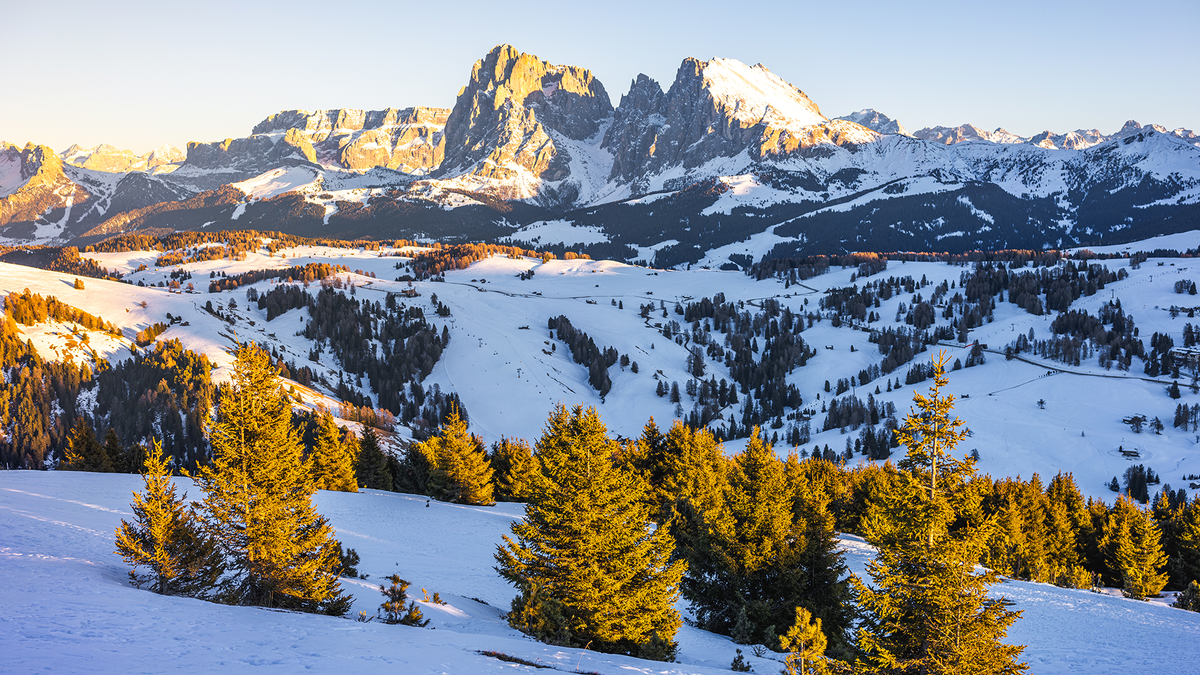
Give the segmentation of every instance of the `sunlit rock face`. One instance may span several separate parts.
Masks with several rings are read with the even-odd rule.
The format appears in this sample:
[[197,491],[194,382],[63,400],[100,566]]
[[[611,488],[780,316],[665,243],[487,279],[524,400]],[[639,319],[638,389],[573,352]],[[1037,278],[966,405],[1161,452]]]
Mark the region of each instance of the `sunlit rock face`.
[[69,165],[92,170],[113,173],[125,173],[133,171],[144,171],[181,162],[186,158],[183,152],[169,144],[165,144],[146,154],[138,155],[129,150],[123,150],[108,144],[101,144],[91,148],[83,148],[76,143],[60,154],[61,159]]
[[314,161],[361,172],[378,166],[419,175],[427,174],[441,164],[444,151],[444,129],[449,112],[445,109],[424,107],[403,108],[391,108],[375,111],[348,109],[320,110],[312,112],[300,110],[284,111],[269,117],[254,128],[254,135],[274,135],[292,133],[294,139],[303,137],[313,149]]
[[851,121],[827,119],[803,91],[783,80],[762,65],[748,66],[735,60],[717,58],[706,61],[688,57],[682,63],[669,90],[665,94],[654,80],[640,75],[623,98],[602,145],[615,155],[612,178],[627,180],[678,165],[690,169],[720,157],[732,157],[746,151],[752,160],[786,156],[822,144],[844,145],[871,142],[879,134]]
[[33,222],[53,210],[70,205],[80,206],[92,197],[86,190],[69,179],[64,173],[62,159],[47,146],[28,143],[23,148],[0,141],[0,227],[15,222]]
[[507,45],[500,45],[475,64],[467,84],[461,91],[446,123],[445,140],[446,146],[441,175],[469,173],[484,178],[504,180],[526,174],[551,182],[564,179],[569,171],[570,155],[557,145],[551,134],[560,134],[567,139],[582,141],[595,136],[612,112],[612,105],[602,84],[585,68],[554,65]]

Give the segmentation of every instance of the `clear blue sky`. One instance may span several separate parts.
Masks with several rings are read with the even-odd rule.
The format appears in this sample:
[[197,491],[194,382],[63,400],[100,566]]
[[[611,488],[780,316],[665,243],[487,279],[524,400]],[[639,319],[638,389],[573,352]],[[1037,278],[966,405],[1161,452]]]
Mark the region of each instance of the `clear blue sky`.
[[166,141],[176,145],[247,135],[254,124],[275,111],[293,108],[451,106],[473,63],[501,42],[553,62],[590,67],[616,103],[640,71],[668,87],[682,58],[722,56],[764,65],[806,92],[830,117],[873,106],[910,128],[968,123],[990,130],[1000,126],[1022,135],[1089,127],[1112,133],[1127,119],[1200,130],[1200,38],[1196,37],[1196,1],[962,3],[740,1],[663,3],[618,0],[598,2],[356,2],[107,2],[103,0],[43,2],[2,0],[4,71],[0,101],[0,140],[23,144],[30,140],[61,150],[74,142],[89,146],[104,142],[143,153]]

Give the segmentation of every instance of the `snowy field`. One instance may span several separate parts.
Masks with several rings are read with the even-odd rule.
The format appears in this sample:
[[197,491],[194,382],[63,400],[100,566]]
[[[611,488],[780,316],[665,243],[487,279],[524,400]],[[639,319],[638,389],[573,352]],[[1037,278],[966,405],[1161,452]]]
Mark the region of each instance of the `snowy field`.
[[[613,433],[633,438],[652,415],[663,428],[674,418],[674,404],[654,394],[657,382],[686,384],[687,349],[661,336],[661,324],[681,320],[674,307],[721,293],[753,312],[769,297],[797,312],[815,311],[826,289],[851,285],[852,269],[836,269],[788,288],[776,280],[757,281],[737,271],[657,271],[610,261],[514,259],[494,257],[445,275],[445,282],[415,282],[419,297],[403,301],[422,306],[434,327],[448,326],[452,340],[424,384],[459,393],[470,417],[471,429],[490,443],[503,436],[535,439],[554,405],[596,405]],[[996,476],[1040,475],[1045,482],[1059,471],[1072,471],[1085,495],[1112,500],[1106,484],[1131,466],[1117,449],[1138,449],[1142,462],[1175,488],[1189,488],[1183,476],[1200,473],[1200,436],[1171,427],[1176,404],[1200,403],[1185,385],[1180,402],[1167,397],[1168,377],[1148,378],[1137,358],[1128,372],[1102,369],[1094,356],[1075,368],[1022,353],[1023,360],[1006,361],[1001,352],[1018,334],[1049,338],[1052,316],[1033,316],[1008,302],[997,302],[995,320],[971,331],[968,339],[988,345],[986,364],[950,373],[951,392],[960,397],[955,410],[975,433],[963,447],[980,451],[980,471]],[[86,290],[74,290],[71,275],[0,263],[0,294],[25,289],[51,296],[117,324],[128,338],[170,314],[178,319],[159,339],[179,338],[185,347],[206,353],[219,367],[214,377],[226,378],[235,338],[271,345],[287,360],[309,366],[335,384],[341,367],[326,350],[317,364],[307,360],[313,344],[297,332],[308,319],[307,310],[292,310],[268,322],[265,313],[246,301],[246,288],[215,294],[206,293],[210,275],[326,262],[377,275],[341,274],[343,281],[355,283],[357,299],[377,301],[410,285],[394,281],[411,250],[374,252],[357,249],[304,246],[269,255],[264,249],[238,261],[220,260],[157,268],[157,252],[87,254],[104,266],[127,273],[127,279],[154,285],[181,267],[192,274],[197,293],[87,279]],[[1152,259],[1133,270],[1125,259],[1104,262],[1113,270],[1125,269],[1129,277],[1071,305],[1092,312],[1115,298],[1134,319],[1146,346],[1153,332],[1166,333],[1181,347],[1183,326],[1200,320],[1169,314],[1170,305],[1200,305],[1196,297],[1172,292],[1176,280],[1200,279],[1200,260]],[[823,384],[850,377],[883,358],[865,331],[834,327],[826,319],[801,333],[817,355],[788,375],[808,406],[819,411],[830,395]],[[603,399],[588,385],[586,368],[574,362],[564,344],[550,339],[546,320],[564,314],[602,348],[610,346],[639,364],[639,372],[611,367],[612,391]],[[80,358],[128,358],[127,346],[93,331],[86,346],[69,326],[45,324],[21,328],[46,358],[65,358],[74,343]],[[919,291],[926,299],[941,280],[955,281],[969,268],[933,263],[891,263],[879,277],[925,277],[932,285]],[[901,417],[910,408],[913,389],[926,389],[928,382],[888,392],[883,378],[850,392],[864,399],[879,386],[876,401],[894,403]],[[825,415],[817,412],[806,451],[816,444],[841,452],[857,432],[819,431]],[[882,302],[876,327],[905,326],[894,321],[900,303],[911,304],[914,296],[902,293]],[[1134,433],[1120,420],[1136,413],[1164,421],[1163,433]],[[1171,237],[1170,245],[1187,249],[1200,245],[1200,232]],[[304,391],[308,402],[337,406],[326,392]],[[708,375],[731,379],[725,364],[708,360]],[[236,320],[232,326],[203,310],[207,301]],[[965,346],[946,343],[950,356],[967,360]],[[445,318],[434,315],[433,295],[452,312]],[[903,365],[887,378],[902,380],[910,365]],[[262,294],[278,281],[270,280],[253,285]],[[638,313],[644,304],[655,305],[647,320]],[[740,406],[720,411],[725,416],[740,415]],[[518,273],[534,270],[533,279],[521,281]],[[725,449],[735,452],[743,444],[733,440]],[[928,362],[932,349],[913,360]],[[1145,243],[1156,248],[1163,237]]]
[[[482,656],[481,651],[498,651],[569,672],[583,671],[612,675],[728,672],[736,647],[728,638],[684,626],[679,633],[679,663],[667,664],[542,645],[509,628],[502,617],[515,593],[492,569],[494,548],[521,512],[520,505],[504,504],[489,508],[448,505],[412,495],[366,491],[358,494],[319,492],[315,500],[345,546],[358,550],[368,581],[344,580],[344,587],[356,597],[351,616],[362,610],[372,615],[383,597],[377,592],[377,580],[393,572],[412,582],[410,593],[420,601],[422,588],[440,594],[446,605],[421,602],[431,627],[423,629],[252,608],[223,606],[186,598],[160,596],[128,585],[125,564],[114,553],[114,529],[129,513],[130,492],[141,489],[141,479],[134,475],[0,471],[0,668],[5,673],[61,673],[252,672],[455,673],[547,672]],[[1200,615],[1154,603],[1012,580],[994,587],[1024,612],[1009,634],[1011,642],[1029,645],[1023,656],[1033,673],[1152,673],[1160,675],[1195,673],[1195,646],[1200,638]],[[861,574],[871,550],[858,539],[844,540],[851,569]],[[767,674],[782,670],[779,655],[759,659],[743,649],[755,672]],[[197,498],[188,479],[175,480]]]

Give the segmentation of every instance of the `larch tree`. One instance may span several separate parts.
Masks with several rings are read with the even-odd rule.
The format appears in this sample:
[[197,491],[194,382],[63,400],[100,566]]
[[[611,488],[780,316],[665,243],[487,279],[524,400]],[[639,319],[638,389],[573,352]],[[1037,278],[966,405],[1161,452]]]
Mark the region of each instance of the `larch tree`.
[[874,585],[852,578],[859,596],[862,619],[856,633],[860,654],[855,672],[960,675],[1018,673],[1028,668],[1016,660],[1025,647],[1005,644],[1002,640],[1020,612],[1010,611],[1007,599],[989,597],[987,587],[1000,581],[995,572],[976,569],[996,525],[991,521],[955,524],[956,514],[975,512],[975,492],[969,484],[974,475],[974,460],[951,455],[966,434],[962,421],[951,417],[955,397],[941,393],[948,383],[945,373],[946,353],[933,360],[934,382],[928,395],[914,394],[916,410],[911,410],[899,435],[909,452],[899,464],[901,480],[878,502],[870,506],[863,522],[865,535],[877,548],[876,556],[866,567]]
[[130,582],[138,588],[148,584],[155,593],[207,597],[217,584],[224,570],[223,557],[213,541],[204,534],[201,522],[186,502],[186,493],[179,497],[170,478],[169,457],[163,458],[160,444],[155,440],[143,467],[144,491],[134,494],[132,505],[134,523],[123,520],[116,531],[116,553],[135,569],[129,572]]
[[318,417],[315,442],[309,461],[310,468],[315,488],[335,491],[354,492],[358,491],[355,469],[356,454],[352,444],[343,440],[341,431],[329,410],[322,410]]
[[467,431],[467,422],[461,418],[457,408],[453,408],[438,434],[425,441],[414,446],[413,450],[423,455],[431,468],[428,486],[429,494],[438,500],[456,503],[482,505],[494,505],[493,490],[493,469],[488,460],[481,441]]
[[525,519],[512,524],[513,537],[505,537],[496,554],[498,572],[521,591],[513,603],[510,622],[518,629],[558,644],[669,661],[677,650],[673,639],[681,621],[674,604],[685,563],[671,560],[673,541],[666,529],[654,527],[646,497],[647,486],[639,477],[614,465],[613,457],[619,449],[594,409],[557,407],[535,449],[541,470],[527,504]]
[[237,351],[231,387],[222,394],[209,434],[214,456],[212,463],[202,468],[194,479],[204,492],[203,514],[208,534],[215,539],[225,557],[228,570],[219,599],[231,604],[254,605],[336,615],[348,612],[351,599],[343,594],[337,576],[339,547],[326,520],[317,513],[311,501],[315,488],[303,458],[302,446],[291,421],[291,400],[280,384],[268,353],[256,345],[241,345]]

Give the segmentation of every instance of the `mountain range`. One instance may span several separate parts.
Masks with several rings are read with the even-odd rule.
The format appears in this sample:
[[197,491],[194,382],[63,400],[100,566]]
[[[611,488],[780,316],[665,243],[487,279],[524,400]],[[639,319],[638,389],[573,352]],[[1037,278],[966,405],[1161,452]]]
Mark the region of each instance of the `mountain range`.
[[1200,137],[1191,131],[1129,122],[1113,135],[1091,129],[1023,136],[966,125],[907,131],[898,121],[872,109],[830,118],[807,95],[760,64],[751,66],[729,59],[684,59],[668,88],[640,74],[615,106],[603,84],[587,68],[552,64],[503,44],[475,63],[452,109],[416,107],[363,110],[284,111],[268,116],[245,137],[187,144],[186,153],[167,145],[141,156],[106,145],[55,152],[45,146],[0,144],[0,242],[12,245],[79,243],[138,229],[260,229],[316,236],[510,242],[538,248],[579,250],[614,259],[673,265],[739,266],[760,257],[865,250],[940,250],[1043,248],[1119,241],[1200,227]]

